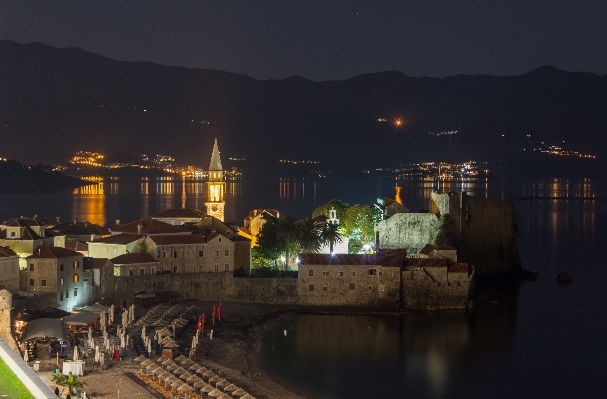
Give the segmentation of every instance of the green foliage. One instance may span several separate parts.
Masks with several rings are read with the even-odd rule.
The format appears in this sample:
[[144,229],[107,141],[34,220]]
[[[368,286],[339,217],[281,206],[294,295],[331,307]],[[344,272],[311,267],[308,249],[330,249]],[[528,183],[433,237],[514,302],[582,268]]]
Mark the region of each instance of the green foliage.
[[325,204],[321,205],[314,210],[311,217],[315,218],[318,216],[323,215],[328,218],[330,213],[328,212],[332,209],[335,209],[337,217],[341,222],[345,216],[346,212],[350,205],[340,200],[334,199]]
[[86,385],[83,381],[79,380],[77,376],[73,375],[71,371],[67,377],[59,373],[55,374],[52,378],[52,382],[56,383],[58,385],[67,387],[70,395],[75,395],[74,389],[82,388]]
[[147,253],[149,249],[149,246],[147,242],[147,238],[144,238],[142,242],[141,242],[139,246],[140,246],[140,252],[143,253]]
[[272,216],[266,213],[261,216],[265,221],[261,228],[257,238],[256,246],[252,248],[252,261],[253,267],[259,267],[271,264],[276,264],[281,255],[284,250],[284,243],[277,235],[277,230],[278,218]]
[[0,397],[7,397],[13,399],[33,399],[35,398],[25,386],[4,361],[0,357]]
[[324,226],[320,234],[320,239],[323,244],[329,244],[329,249],[332,254],[333,248],[335,243],[341,243],[344,237],[340,231],[339,225],[334,222],[327,222]]
[[382,220],[382,216],[381,211],[374,206],[370,205],[359,205],[357,204],[350,207],[347,211],[341,225],[345,235],[351,240],[359,241],[361,245],[367,245],[374,246],[375,228],[375,224]]
[[286,260],[285,264],[288,265],[290,258],[290,244],[297,240],[299,232],[296,223],[295,217],[288,215],[282,215],[278,220],[276,227],[276,237],[282,240],[284,240],[285,244]]
[[297,223],[298,234],[297,237],[297,245],[301,248],[302,252],[309,253],[317,253],[320,249],[321,243],[321,226],[311,218],[307,218]]

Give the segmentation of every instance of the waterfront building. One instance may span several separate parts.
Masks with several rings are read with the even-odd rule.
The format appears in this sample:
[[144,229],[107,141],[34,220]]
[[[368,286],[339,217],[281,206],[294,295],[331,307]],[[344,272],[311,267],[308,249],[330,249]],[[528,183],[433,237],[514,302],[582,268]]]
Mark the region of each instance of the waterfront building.
[[191,231],[156,219],[142,219],[127,223],[118,225],[111,230],[112,235],[117,235],[125,233],[136,234],[143,234],[149,236],[156,235],[179,234],[188,235],[186,234],[191,234]]
[[215,140],[210,164],[207,186],[208,199],[205,203],[207,210],[207,214],[216,218],[221,221],[224,221],[224,213],[225,203],[224,199],[225,187],[225,183],[223,177],[223,171],[216,137]]
[[4,247],[0,247],[0,289],[4,288],[13,294],[17,294],[19,289],[19,260],[20,258],[18,254],[9,248]]

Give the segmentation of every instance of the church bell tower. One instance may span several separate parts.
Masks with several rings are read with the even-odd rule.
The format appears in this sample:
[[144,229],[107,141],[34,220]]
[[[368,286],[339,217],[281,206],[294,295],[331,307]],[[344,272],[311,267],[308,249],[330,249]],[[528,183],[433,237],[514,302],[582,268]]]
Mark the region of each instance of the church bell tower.
[[205,204],[207,210],[207,214],[216,218],[223,222],[224,220],[224,211],[225,203],[224,199],[225,183],[223,179],[223,171],[216,137],[215,139],[214,146],[209,169],[207,186],[208,198]]

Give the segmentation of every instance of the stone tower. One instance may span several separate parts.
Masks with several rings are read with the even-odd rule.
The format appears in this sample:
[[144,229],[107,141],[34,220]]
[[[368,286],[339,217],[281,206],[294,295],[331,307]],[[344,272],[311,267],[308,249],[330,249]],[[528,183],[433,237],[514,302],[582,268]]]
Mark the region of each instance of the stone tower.
[[16,343],[12,334],[11,325],[12,295],[9,291],[4,289],[0,289],[0,337],[17,353],[21,355],[20,351]]
[[223,171],[216,137],[215,139],[214,146],[209,169],[209,175],[207,185],[208,198],[205,204],[207,210],[207,214],[216,218],[224,222],[224,211],[225,203],[224,199],[225,185],[223,178]]

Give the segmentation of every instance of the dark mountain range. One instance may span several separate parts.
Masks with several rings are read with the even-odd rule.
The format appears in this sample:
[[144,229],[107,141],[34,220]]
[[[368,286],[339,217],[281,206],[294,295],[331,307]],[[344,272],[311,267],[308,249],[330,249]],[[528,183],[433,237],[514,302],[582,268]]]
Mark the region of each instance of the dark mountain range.
[[[22,44],[0,40],[0,156],[32,163],[65,163],[74,151],[85,150],[111,154],[129,152],[170,154],[180,164],[208,167],[214,137],[218,137],[224,166],[240,166],[253,171],[275,166],[278,159],[319,161],[318,169],[358,169],[421,161],[503,160],[513,168],[527,163],[551,172],[555,160],[570,157],[540,156],[531,149],[557,144],[565,149],[607,157],[607,77],[588,73],[568,72],[545,66],[520,76],[497,77],[484,75],[437,78],[413,78],[397,72],[387,72],[357,76],[344,81],[313,82],[300,77],[263,81],[221,71],[162,66],[146,62],[120,62],[75,48],[61,49],[39,43]],[[597,170],[598,160],[567,160],[564,170]],[[235,155],[246,157],[247,161],[231,162],[228,158]],[[443,131],[459,131],[453,135],[429,135]],[[400,117],[404,125],[399,128],[392,123]]]
[[50,192],[76,188],[77,187],[91,184],[90,182],[67,176],[57,171],[53,171],[52,167],[46,166],[39,164],[35,166],[26,166],[15,160],[3,160],[0,160],[0,193],[19,193]]

